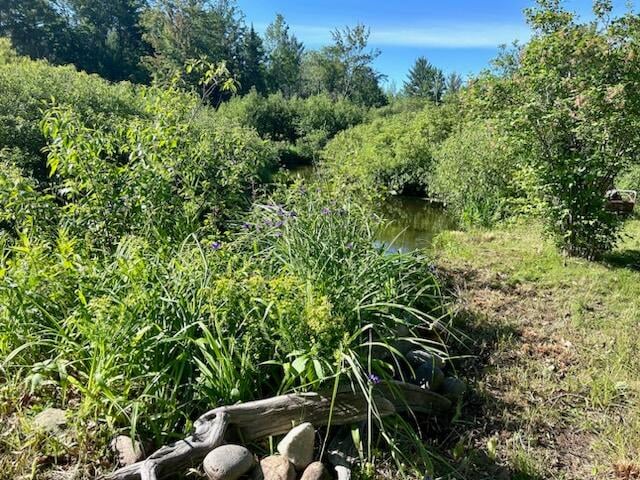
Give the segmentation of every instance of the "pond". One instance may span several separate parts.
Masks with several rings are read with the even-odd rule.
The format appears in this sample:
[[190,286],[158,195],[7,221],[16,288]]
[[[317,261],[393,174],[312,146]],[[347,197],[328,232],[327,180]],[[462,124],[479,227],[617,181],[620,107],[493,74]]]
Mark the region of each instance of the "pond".
[[[419,197],[401,196],[393,196],[383,202],[376,208],[376,212],[389,221],[388,226],[378,233],[378,243],[387,245],[390,252],[404,252],[431,247],[434,237],[443,231],[456,229],[456,224],[452,218],[448,216],[446,211],[442,206],[433,204],[427,200]],[[316,177],[315,170],[310,166],[292,168],[292,172],[307,181],[313,181]]]

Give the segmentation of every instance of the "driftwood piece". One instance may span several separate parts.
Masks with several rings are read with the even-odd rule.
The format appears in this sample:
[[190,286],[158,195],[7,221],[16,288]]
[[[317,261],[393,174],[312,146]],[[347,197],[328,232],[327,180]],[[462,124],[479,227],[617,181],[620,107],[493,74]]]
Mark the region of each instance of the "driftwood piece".
[[[206,413],[195,422],[193,435],[167,446],[161,448],[145,460],[116,471],[105,477],[109,480],[157,480],[166,478],[197,464],[212,450],[222,444],[228,428],[234,427],[244,440],[248,441],[286,433],[295,424],[309,422],[317,426],[330,424],[336,426],[359,422],[367,418],[369,403],[361,391],[339,391],[333,403],[331,394],[310,393],[285,395],[262,400],[220,407]],[[409,410],[422,413],[439,414],[449,409],[451,404],[446,398],[416,386],[399,382],[376,386],[373,394],[373,401],[380,417],[389,416],[396,412]]]

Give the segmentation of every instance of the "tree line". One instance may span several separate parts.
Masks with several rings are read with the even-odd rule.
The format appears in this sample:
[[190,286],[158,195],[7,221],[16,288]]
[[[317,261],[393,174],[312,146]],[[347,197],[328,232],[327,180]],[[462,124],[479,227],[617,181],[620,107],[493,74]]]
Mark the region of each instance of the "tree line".
[[[295,35],[283,16],[279,14],[261,36],[246,19],[234,0],[23,0],[0,0],[0,36],[8,37],[19,54],[35,58],[45,58],[55,64],[74,64],[77,68],[113,81],[127,80],[138,83],[169,82],[176,71],[181,70],[191,61],[223,63],[236,84],[238,93],[245,94],[253,89],[262,94],[281,92],[285,97],[302,96],[324,93],[367,106],[380,106],[388,101],[381,85],[384,75],[375,70],[373,63],[381,52],[368,46],[370,29],[362,25],[333,30],[331,43],[318,50],[309,50]],[[463,81],[456,73],[445,79],[443,73],[422,57],[416,61],[403,90],[403,95],[429,98],[438,104],[446,91],[458,91]],[[194,88],[201,78],[196,72],[184,78]]]

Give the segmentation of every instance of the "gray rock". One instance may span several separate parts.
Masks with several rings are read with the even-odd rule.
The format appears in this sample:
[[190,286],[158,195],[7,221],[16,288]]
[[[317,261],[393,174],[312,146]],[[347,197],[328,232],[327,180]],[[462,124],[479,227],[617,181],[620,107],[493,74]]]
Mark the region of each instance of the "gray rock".
[[279,455],[274,455],[267,457],[260,461],[259,467],[260,473],[253,478],[260,478],[264,480],[295,480],[296,476],[296,472],[294,467],[287,458]]
[[436,391],[442,384],[445,377],[443,371],[437,367],[431,361],[421,365],[416,371],[416,375],[415,382],[422,387]]
[[223,445],[211,451],[205,458],[202,465],[209,480],[236,480],[243,475],[250,471],[254,465],[254,458],[250,451],[244,447],[237,445]]
[[307,467],[313,461],[313,456],[315,437],[315,431],[312,423],[303,423],[290,430],[286,436],[281,440],[277,447],[278,452],[292,463],[296,469],[300,471]]
[[118,464],[121,466],[127,466],[135,463],[143,459],[143,450],[140,442],[136,442],[128,436],[124,435],[119,435],[113,439],[110,445],[113,450],[116,454],[118,458]]
[[326,468],[322,462],[314,462],[309,465],[304,471],[302,476],[301,476],[300,480],[331,480],[331,476]]
[[395,342],[394,346],[402,355],[406,355],[411,349],[415,347],[414,343],[408,340],[402,338],[410,338],[413,336],[410,330],[407,326],[403,324],[397,325],[395,335],[398,340]]
[[66,415],[66,411],[58,408],[49,408],[44,410],[34,417],[33,421],[33,425],[36,429],[51,433],[61,430],[67,424]]
[[432,352],[421,350],[416,349],[409,352],[406,356],[406,358],[412,366],[412,367],[416,368],[420,367],[423,363],[430,363],[434,364],[437,368],[443,368],[445,363],[443,359],[438,355]]
[[457,378],[453,377],[448,377],[444,379],[444,380],[439,390],[442,395],[452,400],[456,400],[462,397],[466,391],[467,388],[465,383]]

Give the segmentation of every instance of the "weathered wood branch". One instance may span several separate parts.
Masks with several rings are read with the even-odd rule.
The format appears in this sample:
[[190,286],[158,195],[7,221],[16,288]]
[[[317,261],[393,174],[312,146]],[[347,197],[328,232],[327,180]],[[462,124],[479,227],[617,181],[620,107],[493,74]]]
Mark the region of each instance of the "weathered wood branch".
[[[310,421],[314,426],[351,424],[367,419],[369,402],[363,392],[339,391],[333,402],[331,394],[311,393],[285,395],[262,400],[220,407],[206,413],[195,422],[193,435],[167,446],[161,448],[145,460],[121,469],[107,476],[107,480],[154,480],[166,478],[201,462],[210,451],[222,444],[228,428],[234,427],[243,439],[249,441],[286,433],[296,424]],[[441,414],[451,407],[449,400],[437,394],[413,385],[397,382],[375,386],[372,399],[378,413],[382,417],[409,410],[420,413]]]

